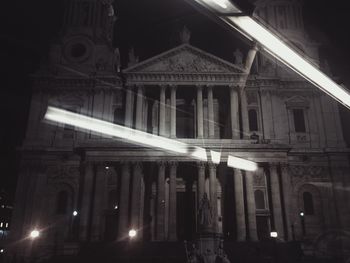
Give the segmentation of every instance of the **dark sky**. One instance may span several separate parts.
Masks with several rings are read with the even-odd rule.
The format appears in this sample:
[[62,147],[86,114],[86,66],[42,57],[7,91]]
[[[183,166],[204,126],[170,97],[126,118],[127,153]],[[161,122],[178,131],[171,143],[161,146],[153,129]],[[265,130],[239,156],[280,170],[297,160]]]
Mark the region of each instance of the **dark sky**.
[[[31,90],[30,74],[36,71],[41,60],[47,53],[50,43],[58,34],[64,8],[64,0],[3,0],[0,12],[0,20],[2,28],[0,32],[1,94],[0,110],[2,123],[0,130],[1,158],[1,172],[0,188],[4,188],[13,196],[16,182],[19,152],[15,151],[22,143],[27,120]],[[182,0],[116,0],[116,9],[118,16],[115,31],[115,45],[120,47],[123,59],[126,57],[128,48],[134,47],[141,60],[178,45],[178,32],[185,24],[189,26],[192,32],[192,40],[191,44],[222,57],[227,56],[227,52],[231,50],[232,43],[237,42],[236,37],[229,34],[223,29],[217,26],[196,11]],[[339,76],[339,81],[350,85],[350,50],[349,9],[346,0],[304,0],[304,13],[306,28],[315,29],[316,35],[322,43],[325,38],[329,39],[328,47],[323,49],[323,53],[328,57],[333,73]],[[349,124],[347,117],[345,113],[345,122]]]

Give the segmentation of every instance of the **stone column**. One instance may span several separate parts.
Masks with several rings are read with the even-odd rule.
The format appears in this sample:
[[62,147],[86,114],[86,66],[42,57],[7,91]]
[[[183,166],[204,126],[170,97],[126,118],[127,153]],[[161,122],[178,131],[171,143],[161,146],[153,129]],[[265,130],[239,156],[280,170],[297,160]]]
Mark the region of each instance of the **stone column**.
[[[91,236],[91,240],[93,241],[97,241],[101,240],[102,234],[102,221],[104,217],[103,212],[105,204],[105,201],[104,194],[106,191],[106,176],[105,167],[101,165],[99,165],[96,172],[97,172],[95,184],[95,193],[94,197],[93,214],[92,223]],[[112,166],[110,169],[114,169]]]
[[217,232],[218,221],[217,214],[217,188],[216,169],[216,165],[212,163],[209,163],[209,197],[212,210],[213,222],[213,228],[214,232]]
[[274,129],[273,116],[271,100],[271,95],[269,90],[262,90],[261,93],[261,103],[262,107],[261,109],[263,121],[264,135],[266,139],[273,139],[275,138]]
[[134,93],[132,87],[127,87],[126,92],[126,99],[125,116],[125,126],[128,127],[132,127],[133,125],[133,113]]
[[242,121],[243,131],[243,138],[245,139],[249,138],[249,127],[248,112],[247,105],[246,94],[245,90],[241,90],[240,94],[241,108]]
[[242,171],[239,169],[235,169],[234,172],[234,182],[235,200],[236,214],[237,234],[237,241],[245,241],[246,239],[246,227],[245,220],[244,201],[243,184]]
[[[141,208],[141,199],[142,201],[141,192],[142,171],[142,164],[139,162],[137,162],[133,164],[133,176],[132,185],[131,206],[131,228],[138,230],[142,229],[142,226],[140,224],[140,214],[139,212]],[[138,233],[141,234],[142,230]]]
[[253,186],[253,172],[247,171],[246,172],[246,177],[245,175],[246,183],[246,194],[247,206],[248,218],[249,236],[249,240],[252,241],[257,241],[258,239],[257,235],[256,216],[256,210],[254,193]]
[[121,190],[119,208],[119,218],[118,235],[119,239],[122,239],[127,237],[128,230],[129,226],[128,214],[129,208],[129,196],[130,174],[130,166],[128,162],[124,163],[123,163],[122,169],[121,180]]
[[197,86],[197,138],[203,138],[203,101],[202,90],[202,86]]
[[144,89],[142,86],[138,86],[137,94],[136,111],[136,121],[135,128],[139,130],[143,130],[143,107],[144,93]]
[[209,122],[208,120],[209,126],[209,138],[214,138],[215,134],[214,133],[214,113],[213,96],[213,91],[211,86],[209,86],[207,87],[208,105],[208,116]]
[[291,192],[292,187],[291,184],[291,180],[288,172],[288,168],[287,164],[282,164],[281,168],[281,172],[283,191],[284,201],[284,205],[286,220],[287,231],[288,237],[285,237],[286,240],[290,240],[290,242],[293,238],[292,237],[291,218],[292,218],[291,211],[291,202],[292,204],[291,195],[292,197]]
[[79,233],[79,239],[82,241],[87,241],[88,237],[88,232],[90,213],[91,202],[93,186],[94,175],[94,171],[93,164],[91,163],[86,163],[85,168],[85,172],[83,190],[82,203],[81,210]]
[[166,86],[161,86],[160,89],[160,96],[159,113],[159,135],[164,136],[165,136],[165,122],[166,110]]
[[205,163],[201,162],[199,162],[197,163],[198,171],[197,190],[197,195],[198,193],[197,200],[198,205],[203,197],[205,186]]
[[272,201],[273,209],[273,213],[275,228],[278,234],[278,237],[282,239],[284,238],[283,216],[282,211],[281,200],[280,191],[280,187],[277,169],[277,165],[275,164],[270,164],[270,180],[271,186],[270,184],[271,190]]
[[232,139],[239,139],[240,137],[239,118],[239,108],[238,91],[238,87],[232,86],[230,86],[230,104],[231,124],[231,129]]
[[170,134],[171,138],[175,138],[176,136],[176,88],[178,87],[174,86],[171,86],[171,129]]
[[169,240],[174,241],[177,239],[176,232],[176,206],[177,208],[176,199],[176,189],[177,185],[176,184],[177,166],[177,162],[171,162],[170,164],[169,185]]
[[157,232],[156,239],[160,241],[165,239],[165,167],[166,169],[165,164],[164,162],[159,162],[158,165],[158,173],[157,194],[157,230],[156,228]]

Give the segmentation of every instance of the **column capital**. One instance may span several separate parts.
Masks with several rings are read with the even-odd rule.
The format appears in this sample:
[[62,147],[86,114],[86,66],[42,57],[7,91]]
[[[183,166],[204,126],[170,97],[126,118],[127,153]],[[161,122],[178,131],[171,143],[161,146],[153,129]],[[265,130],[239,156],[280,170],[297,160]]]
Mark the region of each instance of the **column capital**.
[[218,165],[212,162],[208,162],[208,166],[210,170],[216,170],[216,169]]
[[281,170],[282,173],[287,173],[289,168],[289,164],[287,163],[282,163],[280,164]]
[[173,89],[171,90],[176,90],[178,86],[179,85],[173,84],[169,84],[169,86],[168,84],[169,88]]
[[196,84],[196,87],[198,91],[199,89],[202,90],[204,86],[203,84]]
[[176,161],[168,161],[167,163],[169,167],[175,167],[175,169],[178,165],[178,162]]
[[204,171],[206,164],[206,162],[202,162],[198,161],[199,162],[195,162],[197,163],[197,166],[199,169],[203,169]]
[[160,84],[162,85],[159,85],[160,89],[165,91],[167,89],[168,85],[164,84]]
[[127,160],[121,160],[119,163],[122,165],[129,165],[131,162]]
[[143,166],[142,163],[143,162],[132,162],[133,167],[136,169],[140,169],[141,170]]
[[157,161],[157,165],[160,167],[165,168],[166,164],[167,166],[167,161]]
[[269,163],[269,168],[277,169],[277,168],[279,165],[279,163]]
[[235,174],[239,175],[237,174],[242,175],[242,170],[240,169],[234,168],[234,174],[237,175]]
[[232,90],[240,91],[239,90],[239,85],[231,84],[227,86]]

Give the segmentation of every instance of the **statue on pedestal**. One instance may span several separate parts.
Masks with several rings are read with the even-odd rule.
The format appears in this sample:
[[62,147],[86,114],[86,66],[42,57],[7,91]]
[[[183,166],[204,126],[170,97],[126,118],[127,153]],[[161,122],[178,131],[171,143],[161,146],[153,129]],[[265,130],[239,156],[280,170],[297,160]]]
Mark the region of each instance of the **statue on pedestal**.
[[212,211],[209,199],[208,198],[206,193],[204,193],[202,198],[199,204],[199,210],[198,208],[199,217],[199,221],[200,227],[204,230],[212,227]]

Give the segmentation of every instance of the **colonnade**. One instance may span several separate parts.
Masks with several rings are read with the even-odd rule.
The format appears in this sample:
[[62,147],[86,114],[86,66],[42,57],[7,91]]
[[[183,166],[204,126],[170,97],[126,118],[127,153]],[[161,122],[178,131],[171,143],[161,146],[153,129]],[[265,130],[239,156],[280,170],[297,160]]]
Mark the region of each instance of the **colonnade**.
[[[155,212],[151,224],[152,240],[165,241],[176,241],[177,237],[177,181],[178,166],[181,162],[170,161],[172,162],[157,161],[156,190],[154,201]],[[142,230],[144,226],[144,200],[145,196],[144,171],[141,162],[121,162],[120,195],[118,206],[119,211],[118,234],[118,241],[127,238],[129,229],[139,229],[138,238],[142,238]],[[225,204],[235,209],[236,223],[236,241],[258,241],[254,189],[254,172],[245,171],[234,169],[233,187],[235,204]],[[99,210],[102,206],[101,201],[103,177],[99,176],[96,177],[96,173],[101,173],[100,168],[95,168],[90,163],[86,165],[85,172],[83,199],[81,211],[80,232],[80,239],[85,240],[90,236],[92,240],[97,239],[99,226],[102,222],[99,218]],[[269,203],[273,206],[268,208],[270,214],[271,228],[278,232],[279,238],[284,239],[290,238],[288,214],[289,197],[281,194],[283,189],[288,187],[288,175],[286,169],[282,168],[279,172],[276,164],[269,164],[267,168],[258,167],[261,169],[268,169],[270,190]],[[222,233],[221,220],[221,184],[218,178],[217,165],[211,163],[197,162],[197,175],[196,179],[197,199],[197,208],[204,194],[208,196],[212,211],[212,230],[216,233]],[[89,223],[89,214],[93,214],[92,219]],[[91,192],[95,192],[95,197],[91,198]],[[167,191],[165,185],[168,184]]]
[[[158,110],[159,118],[159,128],[158,132],[160,136],[176,138],[176,115],[177,85],[160,85],[159,90],[159,106]],[[231,115],[231,129],[232,139],[240,139],[240,128],[239,115],[242,111],[242,130],[243,134],[247,134],[249,129],[248,124],[248,119],[246,98],[245,91],[240,91],[240,87],[231,85],[233,86],[228,86],[229,90],[230,104],[229,114]],[[127,87],[125,104],[125,126],[130,127],[134,127],[137,129],[144,130],[143,117],[143,104],[145,100],[145,86],[139,85],[135,87],[131,86]],[[214,116],[214,104],[213,85],[196,85],[196,124],[197,138],[204,138],[204,117],[203,96],[206,90],[208,106],[208,110],[207,114],[208,118],[208,138],[214,138],[215,123]],[[170,109],[170,132],[167,133],[166,124],[166,111],[168,106]],[[166,94],[168,89],[170,89],[170,105],[167,104],[167,98]],[[136,105],[136,114],[134,114],[134,102]],[[136,103],[135,101],[135,93],[136,95]],[[225,87],[217,87],[220,88],[227,88]],[[134,120],[134,115],[136,116]]]

